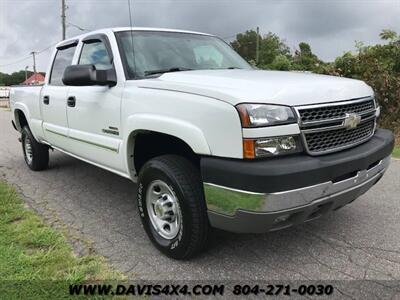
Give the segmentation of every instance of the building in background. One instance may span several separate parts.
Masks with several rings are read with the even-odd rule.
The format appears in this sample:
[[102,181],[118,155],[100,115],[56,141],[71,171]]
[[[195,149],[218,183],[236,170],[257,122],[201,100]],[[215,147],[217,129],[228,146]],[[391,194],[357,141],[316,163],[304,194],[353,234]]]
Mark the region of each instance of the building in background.
[[9,96],[10,88],[8,87],[0,87],[0,108],[8,108],[9,106]]
[[8,99],[9,97],[9,87],[0,87],[0,99],[3,98],[4,98]]
[[41,73],[35,73],[33,74],[23,82],[20,84],[25,85],[37,85],[44,84],[45,78],[45,74]]

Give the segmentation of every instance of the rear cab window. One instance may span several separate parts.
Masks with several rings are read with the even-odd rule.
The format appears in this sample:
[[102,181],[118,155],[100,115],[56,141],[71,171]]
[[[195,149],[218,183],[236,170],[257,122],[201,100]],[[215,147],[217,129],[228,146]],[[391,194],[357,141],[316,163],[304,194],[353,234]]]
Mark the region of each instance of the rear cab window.
[[49,84],[52,85],[62,86],[64,85],[62,81],[63,74],[66,67],[72,64],[72,62],[76,48],[76,43],[74,43],[67,47],[59,47],[55,56],[52,67],[49,80]]

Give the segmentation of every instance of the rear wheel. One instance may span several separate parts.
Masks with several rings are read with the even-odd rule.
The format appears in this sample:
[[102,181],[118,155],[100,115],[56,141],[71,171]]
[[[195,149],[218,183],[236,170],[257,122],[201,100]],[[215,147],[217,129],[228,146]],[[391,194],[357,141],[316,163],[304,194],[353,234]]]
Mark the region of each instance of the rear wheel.
[[139,175],[138,188],[138,206],[143,225],[145,230],[153,244],[162,252],[169,257],[177,259],[187,259],[192,257],[204,248],[207,240],[209,227],[207,213],[201,179],[199,172],[193,164],[183,157],[172,155],[164,155],[153,159],[147,162],[142,168]]
[[22,130],[21,135],[21,139],[23,152],[25,161],[28,166],[31,170],[38,171],[46,169],[48,166],[49,159],[48,146],[37,142],[30,131],[29,127],[25,126]]

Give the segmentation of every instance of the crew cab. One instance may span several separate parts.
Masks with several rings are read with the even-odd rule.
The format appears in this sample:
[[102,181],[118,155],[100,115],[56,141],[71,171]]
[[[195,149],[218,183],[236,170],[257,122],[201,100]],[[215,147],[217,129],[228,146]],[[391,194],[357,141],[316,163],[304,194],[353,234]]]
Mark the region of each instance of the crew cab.
[[259,233],[282,229],[318,218],[351,202],[370,189],[383,175],[389,164],[394,140],[392,132],[376,127],[380,110],[372,89],[362,81],[308,73],[257,70],[240,57],[229,45],[214,35],[194,32],[151,28],[114,28],[95,31],[60,42],[55,47],[44,85],[36,87],[15,87],[11,91],[12,124],[20,132],[24,158],[29,168],[35,171],[43,170],[49,167],[49,148],[57,150],[130,179],[137,184],[136,200],[144,228],[153,244],[162,252],[172,258],[188,259],[205,247],[211,227],[241,233]]

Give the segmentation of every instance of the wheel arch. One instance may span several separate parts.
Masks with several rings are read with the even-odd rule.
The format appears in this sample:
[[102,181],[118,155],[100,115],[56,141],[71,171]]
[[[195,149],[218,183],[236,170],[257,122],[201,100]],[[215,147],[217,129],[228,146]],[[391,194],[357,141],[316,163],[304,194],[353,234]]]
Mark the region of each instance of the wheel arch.
[[15,125],[18,131],[21,132],[22,128],[25,126],[31,127],[29,125],[29,118],[26,113],[22,108],[15,108],[13,114],[14,112],[14,115]]
[[[144,163],[146,159],[151,159],[154,155],[173,154],[177,154],[185,156],[191,159],[200,155],[211,155],[210,148],[202,131],[194,125],[185,121],[170,118],[162,116],[154,116],[145,114],[128,118],[127,130],[126,138],[123,139],[126,141],[126,155],[127,165],[130,172],[131,178],[135,179],[141,167]],[[151,147],[158,143],[163,143],[156,152]],[[143,149],[150,149],[149,153],[143,157]],[[140,157],[138,160],[138,154]]]

